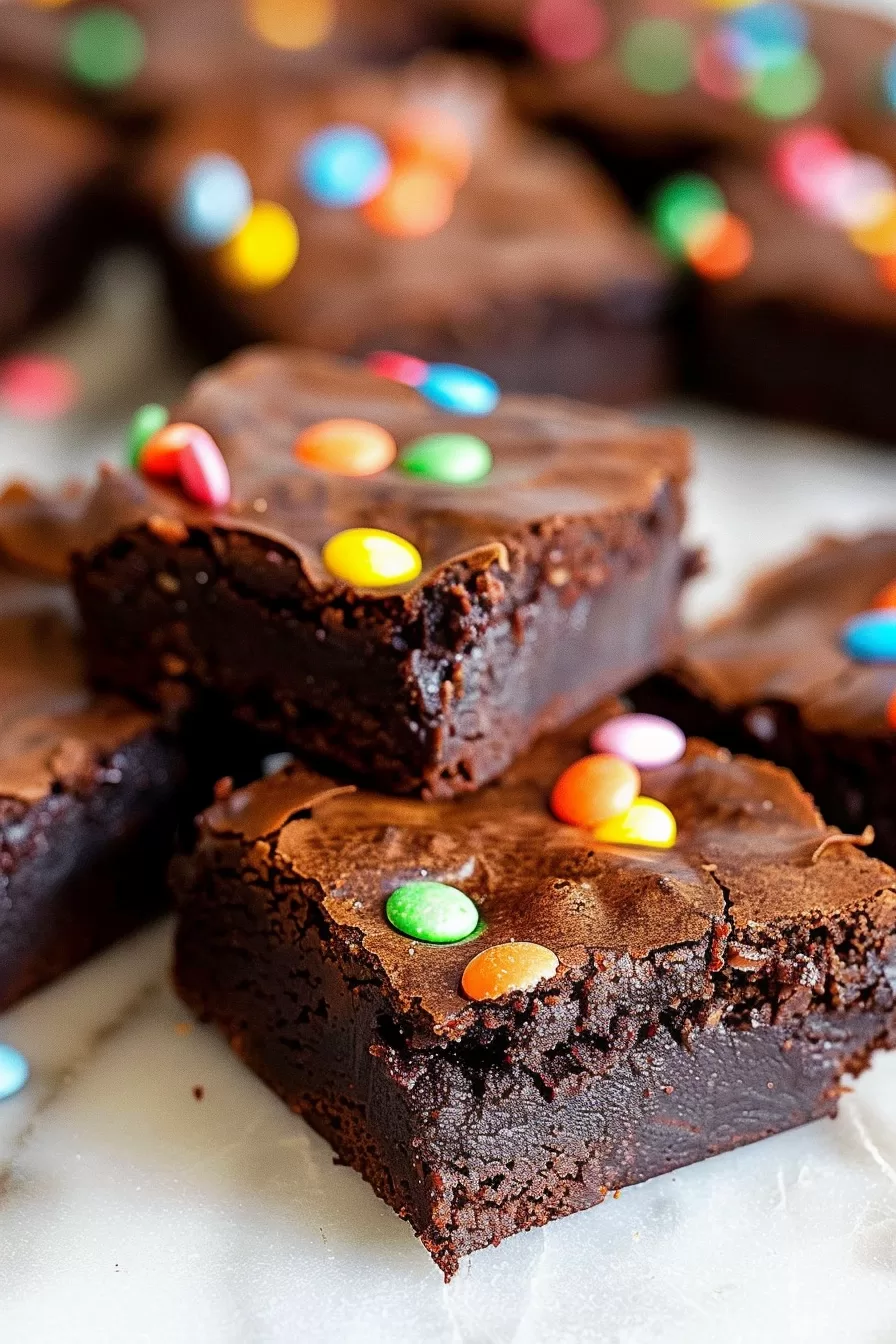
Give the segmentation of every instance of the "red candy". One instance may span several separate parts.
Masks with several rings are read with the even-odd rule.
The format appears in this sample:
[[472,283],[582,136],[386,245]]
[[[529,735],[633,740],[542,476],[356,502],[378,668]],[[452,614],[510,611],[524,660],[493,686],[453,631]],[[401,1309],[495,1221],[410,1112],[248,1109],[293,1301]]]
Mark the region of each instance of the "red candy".
[[179,473],[179,459],[181,452],[193,435],[206,433],[197,426],[186,423],[172,423],[159,430],[147,440],[140,452],[138,461],[140,472],[152,478],[166,480],[177,480]]
[[872,605],[873,609],[887,609],[896,608],[896,579],[894,579],[879,592],[874,599]]
[[896,731],[896,691],[894,691],[888,702],[886,712],[886,720],[889,727]]
[[423,360],[397,352],[389,351],[378,351],[368,355],[364,362],[366,367],[375,374],[404,384],[411,387],[419,387],[426,379],[429,369],[428,364]]
[[191,427],[194,431],[184,445],[178,458],[178,471],[181,485],[188,498],[197,503],[210,507],[220,508],[229,503],[231,496],[231,484],[228,468],[218,446],[207,432],[197,427]]
[[33,420],[50,420],[63,415],[73,408],[79,398],[80,382],[78,375],[72,366],[62,359],[33,355],[23,355],[6,359],[0,366],[0,403],[14,415]]

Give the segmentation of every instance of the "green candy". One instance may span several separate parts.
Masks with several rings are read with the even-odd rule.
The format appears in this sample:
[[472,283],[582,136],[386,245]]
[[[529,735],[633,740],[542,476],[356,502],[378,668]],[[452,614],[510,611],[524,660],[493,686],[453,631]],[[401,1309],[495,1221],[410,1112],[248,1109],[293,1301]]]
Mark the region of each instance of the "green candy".
[[113,6],[98,5],[74,17],[68,28],[66,44],[66,61],[69,72],[77,82],[99,89],[117,89],[127,84],[141,71],[145,58],[145,41],[141,27],[130,14]]
[[386,917],[400,933],[417,940],[432,943],[454,943],[463,940],[475,931],[479,922],[479,912],[473,901],[457,888],[434,881],[415,881],[404,884],[391,894],[386,903]]
[[127,433],[126,446],[129,465],[136,470],[139,466],[140,455],[147,441],[157,432],[166,426],[169,420],[167,408],[157,403],[148,403],[138,408],[131,420]]
[[446,432],[426,435],[407,444],[400,453],[399,464],[408,473],[446,484],[462,485],[476,482],[488,475],[492,468],[493,462],[491,449],[480,437],[466,433]]

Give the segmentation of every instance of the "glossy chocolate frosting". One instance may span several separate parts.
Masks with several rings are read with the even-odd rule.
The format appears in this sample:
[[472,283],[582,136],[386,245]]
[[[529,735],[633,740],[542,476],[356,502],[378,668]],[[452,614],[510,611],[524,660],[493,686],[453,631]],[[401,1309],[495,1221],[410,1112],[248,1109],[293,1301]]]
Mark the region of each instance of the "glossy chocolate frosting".
[[77,625],[72,599],[65,585],[42,574],[17,565],[6,544],[7,535],[16,541],[22,528],[37,539],[51,503],[18,495],[0,500],[0,799],[12,799],[28,804],[37,802],[57,787],[74,788],[92,783],[99,763],[126,742],[153,728],[154,720],[116,696],[93,696],[85,687]]
[[896,665],[865,664],[854,661],[840,645],[843,623],[869,608],[879,591],[896,578],[896,532],[879,532],[857,539],[825,539],[794,562],[771,572],[754,583],[737,609],[703,634],[690,639],[686,655],[670,669],[688,690],[726,710],[774,701],[794,704],[808,728],[823,732],[838,732],[853,736],[895,737],[884,716],[888,699],[896,690]]
[[[556,952],[563,970],[581,968],[603,952],[640,959],[659,951],[716,938],[711,956],[757,966],[793,922],[859,909],[883,925],[896,919],[896,878],[889,867],[866,857],[828,828],[789,772],[693,740],[682,762],[644,774],[643,791],[669,805],[679,824],[679,842],[669,851],[599,845],[587,831],[555,821],[546,802],[561,770],[586,751],[590,730],[617,706],[605,705],[562,732],[544,738],[509,770],[503,781],[458,801],[428,804],[344,789],[295,765],[218,803],[204,817],[205,840],[236,838],[248,851],[251,863],[313,886],[314,900],[385,986],[398,1011],[422,1015],[430,1029],[450,1035],[462,1034],[482,1008],[465,1002],[458,987],[468,959],[488,946],[513,939],[539,942]],[[476,938],[449,947],[413,942],[393,930],[384,917],[385,898],[405,881],[423,878],[458,885],[478,904],[486,929]]]
[[[376,589],[377,596],[401,591],[411,595],[442,580],[459,561],[473,571],[524,565],[527,541],[584,523],[614,533],[634,513],[649,512],[664,490],[681,485],[689,469],[688,440],[683,431],[642,427],[626,416],[558,398],[504,397],[489,417],[462,417],[435,409],[418,391],[374,375],[358,364],[291,349],[262,347],[246,351],[197,378],[172,415],[205,427],[218,442],[230,470],[234,496],[229,507],[213,514],[188,503],[177,489],[161,489],[128,472],[105,472],[79,520],[56,531],[71,547],[87,551],[146,521],[176,544],[178,522],[213,532],[245,532],[270,539],[298,557],[308,590],[331,597],[347,588],[322,567],[320,548],[336,531],[357,526],[385,528],[416,544],[424,563],[419,580],[400,589]],[[348,478],[307,468],[296,461],[292,449],[300,430],[332,417],[362,418],[387,428],[400,446],[426,433],[455,429],[480,435],[492,449],[495,468],[479,485],[448,486],[406,475],[397,466],[370,478]],[[583,530],[581,569],[587,571],[589,544]],[[46,551],[47,538],[34,536],[32,546]],[[17,544],[27,550],[29,542],[20,534]]]
[[[219,151],[235,157],[247,170],[256,198],[284,203],[297,222],[301,242],[298,259],[289,276],[267,291],[246,292],[218,273],[211,254],[194,255],[257,333],[346,354],[365,347],[384,330],[425,330],[443,335],[488,333],[498,311],[506,322],[518,303],[586,301],[605,305],[607,317],[625,323],[651,320],[663,304],[670,278],[667,266],[625,209],[611,184],[570,148],[522,127],[507,112],[502,81],[489,67],[454,57],[430,55],[395,73],[354,72],[294,93],[227,88],[222,99],[185,106],[158,143],[145,174],[146,193],[154,208],[170,222],[184,174],[198,155]],[[370,227],[357,210],[333,209],[312,201],[297,179],[297,152],[312,134],[334,123],[358,123],[387,138],[398,119],[430,107],[452,115],[466,131],[472,153],[470,176],[457,192],[453,214],[444,226],[426,238],[389,238]]]

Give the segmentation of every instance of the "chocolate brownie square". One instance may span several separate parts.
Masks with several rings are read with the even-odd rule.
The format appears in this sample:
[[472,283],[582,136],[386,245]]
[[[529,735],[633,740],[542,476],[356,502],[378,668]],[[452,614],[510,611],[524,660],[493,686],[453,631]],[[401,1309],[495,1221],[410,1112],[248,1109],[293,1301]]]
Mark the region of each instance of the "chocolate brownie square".
[[639,706],[669,714],[690,732],[709,735],[734,750],[753,752],[791,769],[833,822],[852,832],[875,829],[874,851],[889,862],[896,862],[896,661],[858,662],[843,645],[845,625],[870,608],[880,593],[896,579],[896,532],[880,532],[857,539],[826,539],[797,559],[756,580],[737,609],[703,633],[690,639],[684,653],[663,673],[632,692]]
[[[474,788],[499,774],[537,733],[571,719],[596,699],[634,682],[667,659],[678,635],[677,597],[693,562],[681,539],[683,487],[690,466],[687,436],[676,429],[642,427],[626,416],[559,399],[505,396],[487,416],[442,411],[422,392],[347,362],[283,348],[245,352],[196,380],[173,416],[211,433],[229,469],[233,496],[217,511],[191,504],[176,487],[165,488],[129,472],[104,474],[81,522],[73,575],[85,625],[90,673],[97,685],[134,695],[149,704],[217,705],[286,746],[364,776],[385,790],[439,797]],[[298,461],[294,445],[308,427],[347,416],[392,435],[402,454],[392,467],[361,479]],[[469,434],[493,461],[489,474],[464,485],[419,475],[401,466],[405,451],[430,435]],[[417,578],[353,577],[327,559],[333,537],[362,550],[374,531],[390,533],[389,546],[420,565]]]
[[[506,108],[502,82],[492,69],[456,58],[430,55],[395,73],[356,70],[297,90],[226,88],[220,97],[182,106],[158,140],[144,172],[144,199],[171,244],[172,300],[184,326],[213,359],[253,339],[273,339],[342,354],[363,354],[382,348],[402,350],[428,360],[459,361],[487,371],[508,390],[563,393],[611,404],[642,402],[664,390],[666,369],[662,322],[672,271],[606,179],[571,147],[523,127]],[[286,238],[283,275],[246,275],[242,245],[206,246],[191,217],[190,202],[202,189],[194,174],[213,171],[221,156],[246,173],[260,211],[287,210],[278,225],[298,230],[298,255],[293,259]],[[325,202],[320,181],[302,169],[302,155],[324,135],[360,133],[391,158],[391,178],[383,178],[381,202],[392,201],[386,222],[376,199],[354,209]],[[407,137],[435,119],[467,176],[456,188],[428,163],[408,165]],[[416,212],[431,194],[437,205],[435,216],[421,224]]]
[[34,94],[3,85],[0,89],[0,240],[0,345],[6,345],[38,320],[51,314],[73,295],[102,234],[100,219],[113,153],[104,131],[92,120]]
[[[695,740],[678,763],[642,773],[642,788],[677,817],[678,841],[668,850],[598,843],[591,832],[552,819],[547,800],[560,772],[582,754],[605,708],[538,744],[499,784],[459,801],[432,804],[352,792],[297,766],[236,794],[204,815],[197,852],[175,868],[179,915],[175,979],[189,1006],[222,1029],[236,1052],[410,1223],[448,1278],[462,1255],[601,1201],[608,1192],[837,1111],[843,1074],[863,1071],[874,1048],[894,1044],[895,873],[825,825],[790,773]],[[405,936],[385,917],[390,893],[419,881],[452,887],[474,903],[479,925],[466,940],[442,945]],[[530,952],[534,942],[544,970],[495,998],[472,998],[470,960],[488,948],[493,958]]]

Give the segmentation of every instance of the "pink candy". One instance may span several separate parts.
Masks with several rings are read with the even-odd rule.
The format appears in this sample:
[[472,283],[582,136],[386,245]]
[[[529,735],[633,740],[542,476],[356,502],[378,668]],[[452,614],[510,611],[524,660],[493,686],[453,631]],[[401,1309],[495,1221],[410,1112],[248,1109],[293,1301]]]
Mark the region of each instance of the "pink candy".
[[177,463],[180,482],[185,494],[194,502],[210,507],[222,507],[231,501],[231,484],[228,469],[218,446],[208,433],[198,427],[194,427],[179,453]]
[[595,730],[590,738],[593,752],[614,754],[641,769],[662,767],[678,760],[684,753],[686,742],[685,735],[679,727],[667,719],[650,714],[632,713],[609,719]]
[[430,369],[426,362],[415,357],[392,351],[379,351],[371,354],[364,361],[367,368],[375,374],[412,387],[419,387],[425,380]]

